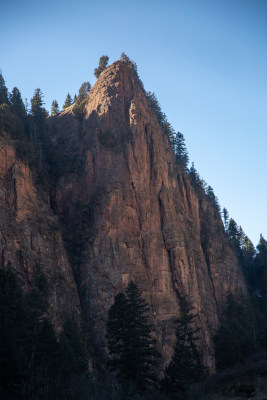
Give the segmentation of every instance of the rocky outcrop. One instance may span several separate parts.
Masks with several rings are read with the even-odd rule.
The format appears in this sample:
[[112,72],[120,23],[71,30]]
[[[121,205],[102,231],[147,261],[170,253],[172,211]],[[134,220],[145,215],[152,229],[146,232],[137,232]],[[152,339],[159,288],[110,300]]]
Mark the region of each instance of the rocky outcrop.
[[0,144],[0,263],[1,267],[9,265],[15,270],[21,283],[25,290],[30,290],[34,282],[34,278],[37,270],[45,275],[49,286],[49,307],[48,312],[57,330],[61,329],[66,317],[74,315],[79,316],[80,312],[80,305],[79,298],[72,272],[60,233],[57,218],[51,211],[49,204],[49,196],[43,192],[38,191],[33,181],[33,176],[26,163],[18,159],[12,143],[8,137],[2,136]]
[[[202,328],[199,344],[203,351],[205,364],[211,371],[214,367],[211,338],[215,331],[229,291],[236,294],[246,290],[239,264],[227,241],[219,214],[203,194],[197,194],[186,175],[177,168],[169,142],[147,100],[143,89],[134,70],[122,61],[113,64],[102,73],[87,98],[85,119],[81,122],[74,119],[71,106],[51,121],[51,136],[56,149],[63,141],[68,158],[74,160],[76,167],[61,175],[54,189],[53,202],[54,212],[58,214],[64,226],[63,235],[73,269],[81,301],[90,318],[95,340],[100,343],[104,342],[107,312],[118,292],[124,289],[131,280],[135,281],[150,304],[157,329],[157,336],[166,362],[170,359],[172,351],[173,329],[173,318],[179,315],[179,299],[185,296],[190,299],[197,315],[196,323]],[[27,204],[34,203],[34,192],[24,190],[28,197]],[[26,212],[23,208],[16,213],[16,218],[25,218]],[[60,270],[66,265],[62,251]],[[10,204],[14,202],[14,195],[10,194]],[[62,243],[58,240],[56,247],[62,248]],[[28,174],[25,169],[23,179]]]

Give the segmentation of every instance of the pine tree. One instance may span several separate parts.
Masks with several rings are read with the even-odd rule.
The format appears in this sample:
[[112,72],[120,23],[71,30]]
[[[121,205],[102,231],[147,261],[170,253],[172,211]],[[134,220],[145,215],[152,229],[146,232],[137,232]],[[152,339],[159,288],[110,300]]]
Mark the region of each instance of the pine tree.
[[116,371],[117,376],[120,381],[124,383],[133,383],[137,389],[145,389],[156,383],[155,369],[157,362],[158,354],[155,341],[152,336],[153,327],[149,321],[149,307],[141,295],[141,292],[133,282],[130,282],[126,290],[126,296],[122,292],[116,296],[115,301],[109,312],[107,327],[107,335],[110,358],[108,364],[112,370]]
[[88,82],[83,82],[79,90],[79,93],[77,99],[74,104],[73,111],[74,114],[77,119],[82,119],[84,114],[84,109],[87,95],[91,89],[91,84]]
[[236,363],[241,361],[250,354],[255,351],[259,342],[259,337],[261,336],[262,326],[261,316],[259,315],[258,311],[252,304],[248,298],[240,298],[239,301],[230,293],[227,298],[227,307],[224,314],[224,320],[213,339],[214,343],[215,357],[216,365],[218,369],[223,369],[233,365]]
[[188,153],[186,148],[185,141],[183,134],[178,131],[175,137],[175,155],[176,161],[180,168],[184,171],[188,171],[188,164],[189,160]]
[[55,100],[52,101],[51,110],[51,116],[54,116],[58,114],[59,112],[59,106],[57,101]]
[[[257,251],[256,257],[255,260],[255,271],[257,286],[262,289],[266,296],[266,287],[265,282],[267,274],[267,241],[263,236],[261,233],[260,236],[259,242],[256,247]],[[267,310],[265,310],[265,311],[267,315]]]
[[123,52],[122,51],[120,58],[120,60],[126,62],[129,67],[132,68],[137,74],[137,64],[131,59]]
[[192,164],[189,170],[188,174],[190,178],[192,185],[196,188],[202,188],[202,181],[199,174],[196,169],[194,165],[194,162],[192,162]]
[[22,118],[26,116],[26,111],[25,106],[22,100],[20,91],[19,90],[17,87],[14,87],[10,95],[10,102],[12,111],[18,116]]
[[45,116],[45,110],[43,107],[44,102],[43,101],[43,94],[39,87],[36,89],[35,90],[34,95],[31,99],[31,114],[35,117],[39,118]]
[[174,348],[174,353],[170,363],[165,370],[165,377],[161,384],[164,391],[171,392],[184,392],[187,385],[199,381],[203,375],[203,371],[201,366],[200,357],[195,342],[196,338],[197,340],[196,334],[200,329],[194,329],[192,325],[194,320],[195,316],[192,312],[192,309],[185,298],[181,300],[180,306],[181,312],[180,316],[176,321],[176,340]]
[[229,214],[227,209],[225,208],[223,208],[222,212],[224,224],[225,231],[226,230],[227,232],[229,220]]
[[227,231],[227,234],[229,238],[230,242],[232,246],[236,251],[239,256],[240,253],[240,249],[241,247],[239,234],[238,230],[238,226],[234,219],[232,218],[230,218]]
[[98,68],[95,68],[94,70],[94,74],[97,79],[98,79],[101,74],[107,67],[109,59],[109,57],[105,55],[104,55],[100,57],[99,64]]
[[73,103],[72,99],[70,94],[68,93],[66,97],[65,101],[63,105],[63,109],[65,109],[72,105]]
[[213,206],[215,206],[215,207],[219,212],[220,214],[220,207],[219,202],[217,196],[215,196],[213,188],[209,185],[208,185],[205,191],[208,198]]
[[9,99],[8,92],[7,88],[5,84],[5,81],[2,74],[0,72],[0,105],[3,104],[9,104]]

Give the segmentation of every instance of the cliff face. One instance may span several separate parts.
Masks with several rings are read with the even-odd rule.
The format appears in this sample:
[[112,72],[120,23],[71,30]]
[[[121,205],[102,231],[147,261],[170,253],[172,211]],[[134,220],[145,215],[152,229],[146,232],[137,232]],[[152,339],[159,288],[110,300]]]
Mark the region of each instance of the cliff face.
[[33,286],[36,273],[41,271],[46,277],[49,288],[49,307],[48,312],[56,328],[60,329],[66,317],[80,314],[80,304],[77,289],[73,277],[72,272],[58,227],[57,218],[53,215],[49,206],[49,198],[44,192],[42,197],[34,184],[32,175],[27,164],[16,157],[16,153],[11,141],[4,136],[0,143],[0,266],[11,265],[16,272],[21,283],[25,290],[29,290]]
[[[245,290],[244,280],[237,260],[227,241],[219,215],[203,195],[197,195],[186,175],[177,169],[171,147],[147,101],[145,94],[134,71],[125,62],[116,62],[104,71],[89,94],[86,106],[86,115],[82,123],[74,119],[71,106],[51,121],[51,133],[56,150],[64,140],[64,148],[69,159],[75,160],[76,168],[61,175],[54,189],[53,202],[54,212],[58,214],[63,224],[63,235],[73,269],[81,301],[90,316],[95,341],[101,343],[104,337],[107,312],[118,292],[124,289],[131,280],[135,281],[150,304],[157,328],[157,334],[166,362],[170,359],[172,351],[173,325],[172,318],[179,315],[179,299],[185,295],[190,299],[198,316],[196,322],[201,328],[200,346],[204,353],[204,362],[210,369],[214,368],[212,353],[211,337],[217,326],[228,292],[237,293]],[[58,268],[68,274],[62,243],[59,238],[57,242],[47,241],[57,252]],[[26,210],[17,205],[17,218],[25,221]],[[27,205],[33,203],[34,194],[29,191]],[[23,178],[26,185],[27,170],[24,166]],[[10,205],[15,202],[10,193]],[[27,238],[28,247],[33,242]],[[37,242],[45,239],[38,236]],[[13,239],[13,247],[18,243]]]

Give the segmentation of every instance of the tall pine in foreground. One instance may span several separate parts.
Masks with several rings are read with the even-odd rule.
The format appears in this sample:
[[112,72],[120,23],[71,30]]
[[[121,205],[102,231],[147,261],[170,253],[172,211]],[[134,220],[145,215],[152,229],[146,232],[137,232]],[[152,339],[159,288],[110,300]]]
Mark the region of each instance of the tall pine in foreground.
[[191,308],[186,299],[182,299],[180,305],[181,313],[180,317],[176,320],[176,340],[174,348],[174,353],[170,363],[165,370],[165,377],[162,383],[163,390],[167,392],[184,393],[188,384],[191,384],[200,381],[203,376],[203,373],[201,365],[200,358],[195,342],[197,338],[196,335],[199,329],[194,329],[192,325],[194,320],[195,316],[191,311]]
[[137,390],[144,390],[149,388],[155,384],[156,380],[155,369],[157,365],[158,351],[157,353],[155,340],[152,335],[153,327],[149,321],[149,308],[146,302],[142,297],[141,292],[137,287],[135,283],[130,282],[126,290],[126,294],[120,293],[116,296],[115,301],[109,311],[107,326],[107,331],[108,347],[110,356],[108,364],[111,370],[115,371],[117,377],[120,382],[127,385],[133,384]]

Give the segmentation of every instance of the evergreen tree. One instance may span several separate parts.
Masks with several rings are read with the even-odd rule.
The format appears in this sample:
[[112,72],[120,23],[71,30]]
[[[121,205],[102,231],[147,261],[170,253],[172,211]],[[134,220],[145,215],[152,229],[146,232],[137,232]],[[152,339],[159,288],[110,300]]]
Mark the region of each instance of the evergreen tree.
[[25,106],[22,100],[20,91],[19,90],[17,87],[14,87],[10,95],[10,99],[11,109],[16,115],[22,118],[24,118],[26,115],[26,111]]
[[165,370],[165,377],[162,383],[163,390],[170,392],[184,392],[187,385],[199,381],[203,377],[203,373],[200,360],[200,356],[196,347],[195,340],[197,339],[196,334],[200,329],[193,329],[193,323],[195,316],[192,312],[192,309],[186,299],[182,299],[180,305],[181,313],[180,317],[176,320],[176,339],[173,356],[170,363]]
[[[259,242],[256,247],[257,251],[255,261],[254,267],[255,271],[255,279],[257,287],[261,289],[265,295],[266,298],[266,286],[265,282],[267,274],[267,242],[261,233],[260,236]],[[265,306],[264,304],[265,313],[267,314],[266,304]]]
[[190,180],[192,184],[195,188],[202,188],[202,181],[199,174],[196,169],[194,165],[194,162],[192,162],[192,164],[189,170],[189,173],[188,173]]
[[66,97],[65,101],[63,105],[63,109],[65,109],[72,105],[73,103],[72,99],[70,94],[68,93]]
[[74,104],[73,111],[74,114],[76,118],[81,119],[83,118],[84,113],[84,109],[87,95],[91,89],[91,86],[89,82],[83,82],[79,90],[79,93],[77,99]]
[[0,268],[0,346],[0,394],[2,390],[12,393],[14,388],[14,384],[19,382],[17,381],[24,378],[24,373],[27,367],[27,361],[25,358],[24,349],[24,345],[27,339],[26,328],[30,317],[28,313],[25,300],[21,289],[18,284],[16,277],[9,266],[5,268]]
[[95,68],[94,70],[94,74],[97,79],[98,79],[102,72],[106,69],[108,64],[109,58],[109,57],[105,55],[101,57],[100,56],[99,64],[98,68]]
[[57,101],[55,100],[52,101],[51,110],[51,116],[54,116],[58,114],[59,112],[59,106]]
[[77,95],[75,93],[73,102],[74,104],[77,100]]
[[183,171],[187,171],[188,169],[188,164],[189,160],[188,153],[186,148],[185,141],[183,134],[178,131],[175,137],[175,156],[177,164],[178,164]]
[[226,230],[227,232],[229,220],[229,214],[227,209],[225,208],[223,208],[222,212],[224,224],[225,231]]
[[136,73],[137,71],[137,64],[131,59],[123,52],[122,51],[120,58],[120,60],[126,62],[128,66],[134,70]]
[[133,383],[137,389],[145,389],[155,384],[156,378],[154,370],[157,364],[158,353],[156,349],[155,341],[152,336],[153,328],[149,321],[149,307],[141,295],[141,292],[133,282],[130,282],[126,290],[126,296],[122,292],[116,296],[115,302],[109,311],[107,326],[107,335],[110,358],[108,364],[111,369],[115,371],[119,380],[124,383]]
[[42,171],[44,167],[44,162],[45,158],[49,152],[48,146],[47,129],[46,124],[47,112],[43,106],[44,102],[43,101],[43,94],[39,88],[37,88],[34,93],[34,95],[31,99],[31,113],[32,117],[31,130],[31,134],[33,141],[35,145],[35,148],[39,171]]
[[220,214],[220,207],[219,202],[217,196],[215,196],[213,188],[209,185],[208,185],[205,191],[208,198],[212,204],[218,211]]
[[236,251],[239,256],[240,254],[240,249],[241,247],[239,234],[238,230],[238,226],[234,219],[230,218],[227,231],[227,234],[229,238],[230,242],[232,246]]
[[39,87],[36,89],[35,90],[34,95],[31,99],[31,113],[34,117],[39,118],[41,118],[45,116],[45,110],[43,107],[44,102],[43,101],[43,94]]
[[222,369],[229,367],[241,361],[250,354],[256,351],[259,346],[264,326],[264,321],[257,307],[247,298],[241,297],[238,302],[230,293],[227,298],[227,306],[224,315],[224,320],[214,338],[215,359],[217,368]]
[[3,104],[9,104],[9,99],[8,92],[7,88],[5,84],[5,81],[2,74],[0,72],[0,105]]

